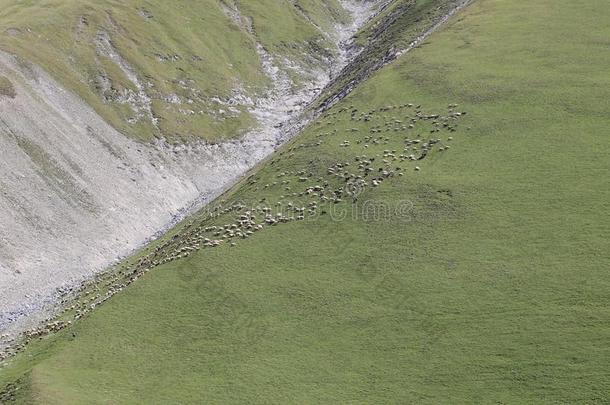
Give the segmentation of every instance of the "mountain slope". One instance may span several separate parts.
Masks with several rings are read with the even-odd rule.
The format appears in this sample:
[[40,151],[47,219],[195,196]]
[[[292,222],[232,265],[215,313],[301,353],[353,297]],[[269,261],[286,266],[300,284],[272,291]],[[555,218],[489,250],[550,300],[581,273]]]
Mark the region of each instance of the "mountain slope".
[[1,0],[0,5],[0,47],[42,67],[63,85],[80,96],[118,130],[139,140],[162,138],[177,141],[198,139],[215,140],[238,137],[255,123],[252,113],[258,100],[274,89],[262,63],[267,59],[281,70],[289,72],[294,82],[294,90],[329,70],[333,58],[338,52],[336,37],[341,26],[349,23],[351,17],[337,0],[301,1],[297,2],[272,0],[242,1],[199,0],[195,1],[84,1],[60,0],[15,2],[10,0]]
[[[608,13],[603,2],[478,0],[423,45],[379,72],[213,206],[122,267],[78,303],[82,312],[95,296],[137,275],[137,281],[71,327],[52,337],[37,341],[0,372],[0,381],[12,384],[2,397],[42,403],[117,402],[208,402],[521,403],[608,402],[608,304],[610,300],[605,255],[609,225],[603,213],[608,201],[608,74]],[[204,237],[214,240],[219,225],[226,234],[246,215],[244,206],[256,209],[256,221],[262,223],[268,208],[296,218],[303,206],[306,220],[268,225],[245,239],[234,238],[216,248],[204,247]],[[368,166],[375,168],[362,185],[351,175]],[[405,146],[417,158],[427,153],[423,160],[403,159]],[[303,192],[325,184],[322,201],[320,191]],[[442,139],[427,149],[428,139]]]
[[[306,107],[330,78],[342,82],[340,69],[354,58],[359,49],[380,48],[379,53],[392,46],[392,41],[372,41],[363,48],[338,40],[348,37],[369,20],[382,22],[389,17],[375,12],[386,9],[387,2],[345,2],[341,3],[353,20],[350,24],[332,25],[336,35],[326,38],[342,51],[333,57],[333,69],[325,77],[303,80],[303,88],[295,90],[296,79],[275,65],[276,57],[258,45],[257,50],[264,58],[259,66],[273,81],[272,96],[259,98],[252,114],[256,120],[247,133],[237,139],[220,142],[207,142],[192,140],[185,145],[161,138],[153,142],[138,142],[117,131],[87,105],[38,66],[18,56],[0,52],[0,71],[3,93],[0,99],[0,183],[2,190],[0,197],[0,227],[3,242],[0,247],[0,332],[14,335],[53,314],[63,295],[79,289],[81,284],[155,238],[187,215],[211,200],[237,181],[241,175],[268,155],[280,144],[293,136],[316,115],[315,109]],[[422,0],[417,7],[400,8],[413,20],[405,27],[404,38],[411,38],[426,30],[455,1],[439,0]],[[140,72],[118,52],[112,39],[103,35],[98,45],[114,57],[112,63],[124,69],[137,83]],[[253,24],[240,10],[247,8],[245,3],[222,3],[223,11],[230,17],[235,28],[251,34]],[[294,4],[314,27],[325,24],[315,15],[322,12],[324,3],[313,11],[306,11],[315,4],[311,2],[306,5]],[[344,72],[356,72],[361,81],[372,71],[368,67],[360,71],[356,65]],[[301,59],[314,58],[324,54],[316,51],[312,56],[302,55]],[[35,42],[24,44],[31,48],[40,45]],[[415,22],[418,13],[427,17]],[[80,7],[83,3],[69,4]]]
[[[295,115],[331,77],[310,77],[295,68],[318,57],[337,64],[348,62],[339,53],[339,41],[346,38],[359,27],[351,20],[367,18],[375,11],[377,2],[359,3],[359,9],[350,11],[333,1],[280,4],[255,2],[219,2],[147,3],[82,2],[64,1],[10,3],[0,10],[0,47],[16,54],[0,51],[0,227],[0,332],[21,331],[31,315],[45,318],[60,293],[68,291],[133,251],[233,184],[242,174],[274,150],[282,123]],[[186,136],[186,145],[168,128],[150,128],[156,118],[154,93],[166,84],[165,97],[186,82],[169,80],[175,74],[195,77],[202,86],[201,96],[227,112],[243,103],[250,103],[243,132],[229,127],[207,128],[197,121],[172,118],[167,122],[196,126],[217,140],[229,135],[237,138],[222,142],[205,142]],[[254,99],[243,95],[229,102],[209,93],[214,85],[242,81],[263,87],[268,94]],[[152,52],[159,47],[170,47],[184,56],[196,52],[209,59],[159,58]],[[329,52],[303,53],[302,44],[315,40]],[[101,76],[110,92],[121,99],[111,100],[95,90]],[[242,69],[213,70],[233,62]],[[204,115],[217,115],[216,107],[207,107]],[[193,40],[183,37],[200,31],[206,32]],[[187,17],[201,24],[194,27],[184,22]],[[115,120],[112,114],[125,110],[127,114]],[[272,23],[271,17],[284,21],[288,26]],[[185,97],[174,94],[169,103]],[[147,76],[153,86],[144,85]]]

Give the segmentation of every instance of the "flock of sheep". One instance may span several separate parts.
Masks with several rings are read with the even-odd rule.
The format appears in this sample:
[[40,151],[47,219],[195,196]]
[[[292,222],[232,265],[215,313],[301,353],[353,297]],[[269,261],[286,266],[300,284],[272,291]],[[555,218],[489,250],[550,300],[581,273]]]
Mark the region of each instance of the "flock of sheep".
[[[457,111],[457,105],[449,105],[446,114],[425,114],[420,106],[402,104],[384,107],[362,112],[352,106],[329,113],[315,124],[316,140],[309,144],[289,145],[269,162],[272,173],[272,179],[263,171],[248,178],[245,183],[246,193],[254,196],[250,202],[221,201],[203,215],[188,223],[175,235],[158,244],[137,260],[129,262],[91,282],[83,285],[79,292],[66,293],[61,303],[64,309],[56,318],[33,330],[24,333],[17,343],[0,349],[0,361],[23,349],[31,340],[65,329],[157,266],[188,257],[204,248],[215,248],[225,245],[236,247],[240,240],[251,238],[265,228],[326,215],[333,205],[354,202],[368,189],[379,187],[390,178],[404,176],[407,170],[419,171],[418,162],[435,153],[448,151],[459,121],[466,113]],[[314,149],[300,152],[310,159],[306,168],[298,170],[283,170],[277,167],[282,160],[294,156],[299,149]],[[339,152],[332,148],[330,154],[343,158],[321,168],[322,160],[316,158],[330,152],[315,149],[333,141],[340,147]],[[268,201],[264,194],[280,196],[274,201]],[[352,126],[341,131],[338,127]]]

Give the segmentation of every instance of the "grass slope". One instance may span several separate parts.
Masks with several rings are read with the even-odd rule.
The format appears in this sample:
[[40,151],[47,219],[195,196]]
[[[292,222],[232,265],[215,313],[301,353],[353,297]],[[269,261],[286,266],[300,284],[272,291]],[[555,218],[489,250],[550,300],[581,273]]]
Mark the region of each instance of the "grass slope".
[[[348,202],[324,205],[327,215],[269,227],[231,247],[206,248],[160,266],[80,322],[53,337],[36,342],[0,372],[0,384],[18,381],[19,390],[10,390],[20,401],[45,403],[226,402],[280,403],[321,402],[390,403],[604,403],[609,401],[610,286],[605,258],[609,221],[608,153],[610,83],[607,21],[610,16],[604,2],[478,0],[441,32],[434,34],[426,44],[381,71],[226,197],[228,201],[304,201],[310,197],[285,196],[320,177],[334,183],[341,180],[327,174],[329,165],[351,159],[402,147],[405,136],[440,137],[451,149],[439,153],[437,146],[424,161],[398,163],[406,175],[390,177],[378,187],[366,187],[356,206]],[[351,106],[361,112],[407,102],[422,105],[425,111],[443,113],[451,102],[467,113],[453,132],[428,134],[429,122],[418,122],[413,130],[404,131],[394,120],[413,115],[412,109],[376,111],[371,122],[349,120]],[[381,133],[391,140],[364,148],[365,131],[388,122],[400,130]],[[366,201],[391,207],[375,219]],[[202,226],[231,221],[232,213],[204,221]],[[174,239],[181,241],[201,225],[198,220]],[[299,170],[314,174],[301,184]]]
[[367,79],[371,74],[397,58],[399,53],[412,46],[415,41],[419,41],[421,36],[464,4],[464,0],[399,0],[386,3],[387,7],[382,8],[378,14],[364,25],[354,37],[354,45],[362,48],[349,65],[344,68],[340,76],[329,85],[316,101],[315,107],[325,109],[344,96],[361,82]]
[[[234,110],[216,102],[216,98],[225,101],[239,93],[245,97],[261,96],[271,83],[263,70],[256,48],[258,42],[271,54],[310,66],[321,61],[302,58],[313,48],[328,53],[333,51],[333,46],[316,25],[331,32],[333,24],[348,21],[345,12],[336,0],[314,0],[296,2],[269,0],[220,1],[216,0],[179,1],[133,0],[119,2],[108,0],[70,0],[26,1],[0,0],[0,49],[12,52],[43,67],[70,90],[74,91],[118,129],[141,140],[149,140],[162,136],[172,141],[182,141],[200,138],[214,140],[236,136],[254,124],[246,106],[238,104]],[[244,20],[250,22],[252,31],[232,20],[230,10],[238,10]],[[114,51],[110,54],[100,43],[106,37]],[[138,85],[125,71],[126,66],[137,77]],[[151,111],[138,111],[139,107],[148,103]],[[125,62],[118,63],[118,54]],[[135,100],[136,109],[129,104]]]

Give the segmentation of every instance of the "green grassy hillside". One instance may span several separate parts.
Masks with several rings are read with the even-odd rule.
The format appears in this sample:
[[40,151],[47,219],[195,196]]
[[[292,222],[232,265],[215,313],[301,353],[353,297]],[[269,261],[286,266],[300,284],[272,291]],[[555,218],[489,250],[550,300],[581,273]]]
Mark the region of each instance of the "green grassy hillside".
[[[116,1],[68,0],[26,1],[0,0],[0,49],[11,52],[40,65],[69,89],[75,92],[119,130],[143,140],[150,140],[162,136],[175,141],[198,139],[216,140],[236,136],[253,124],[247,105],[239,96],[252,98],[262,96],[270,85],[256,48],[258,43],[279,60],[286,57],[306,68],[322,63],[336,48],[324,33],[335,33],[334,25],[348,22],[348,16],[336,0],[313,0],[295,2],[271,0],[242,1],[222,0],[173,1],[143,0]],[[227,102],[232,98],[237,100],[236,105],[228,106],[218,102]],[[307,59],[303,56],[312,54],[316,51],[317,58]],[[296,82],[304,77],[294,74]]]
[[[425,44],[379,72],[211,208],[99,284],[98,296],[123,283],[121,276],[139,280],[62,333],[34,342],[0,371],[0,387],[10,383],[0,398],[35,403],[347,403],[605,403],[609,402],[610,283],[607,276],[608,200],[610,97],[609,11],[604,2],[477,0]],[[278,211],[295,219],[269,226],[263,221],[268,208],[276,221]],[[246,234],[252,214],[263,229]],[[230,234],[236,235],[214,248],[204,246]],[[78,310],[91,303],[82,299]]]
[[437,24],[446,19],[467,4],[467,0],[426,0],[410,1],[406,0],[389,2],[376,16],[368,21],[354,36],[354,45],[360,46],[362,50],[344,70],[340,76],[328,86],[316,102],[319,107],[326,108],[335,101],[349,89],[354,87],[359,83],[367,78],[374,72],[397,58],[403,52],[414,46],[422,40],[422,36],[434,31]]

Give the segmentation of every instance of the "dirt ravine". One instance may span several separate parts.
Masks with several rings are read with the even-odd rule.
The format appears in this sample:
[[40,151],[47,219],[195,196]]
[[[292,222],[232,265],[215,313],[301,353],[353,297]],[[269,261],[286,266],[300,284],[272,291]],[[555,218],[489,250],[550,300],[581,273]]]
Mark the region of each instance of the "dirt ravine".
[[[0,97],[0,335],[14,335],[51,315],[60,292],[71,289],[129,255],[231,186],[252,167],[274,151],[286,132],[284,123],[294,119],[332,78],[332,74],[320,74],[300,93],[287,92],[287,84],[279,80],[277,89],[271,91],[268,99],[256,101],[260,126],[238,140],[213,145],[199,144],[176,147],[160,142],[154,145],[144,145],[131,140],[107,124],[96,112],[39,68],[0,51],[0,76],[8,77],[15,89],[16,97]],[[336,27],[337,44],[344,43],[374,12],[381,0],[341,0],[342,4],[353,14],[354,25]],[[339,71],[350,59],[342,53],[335,62]],[[273,59],[264,59],[268,70],[272,70]]]

